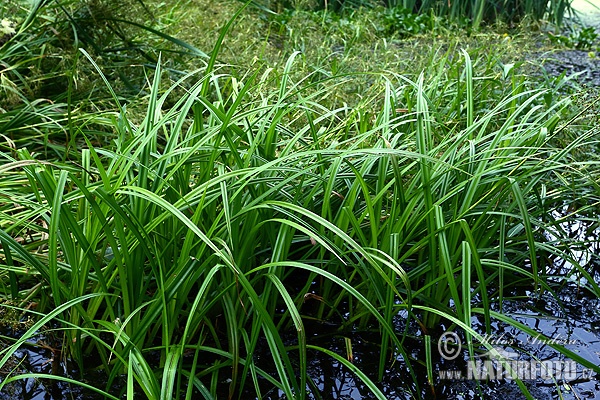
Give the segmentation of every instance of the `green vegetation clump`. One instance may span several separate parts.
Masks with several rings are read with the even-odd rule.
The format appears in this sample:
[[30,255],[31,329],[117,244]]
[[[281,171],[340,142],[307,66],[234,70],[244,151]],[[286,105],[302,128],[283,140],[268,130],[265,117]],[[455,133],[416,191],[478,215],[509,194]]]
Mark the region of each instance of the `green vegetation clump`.
[[440,23],[440,21],[436,21],[436,18],[433,13],[427,14],[414,14],[407,9],[397,7],[395,8],[387,9],[384,15],[383,20],[385,28],[385,32],[388,34],[398,33],[402,36],[410,36],[433,31]]
[[560,25],[563,21],[563,17],[572,11],[571,2],[562,0],[543,1],[539,0],[529,1],[512,0],[501,2],[478,0],[469,1],[465,0],[452,2],[428,0],[421,1],[411,0],[387,0],[383,1],[373,0],[337,0],[331,1],[299,0],[295,1],[277,0],[258,0],[253,3],[261,8],[271,10],[280,14],[285,9],[304,10],[324,10],[336,12],[354,8],[373,8],[383,5],[387,8],[396,10],[403,9],[409,12],[420,15],[433,13],[437,16],[446,18],[454,22],[467,22],[476,28],[483,24],[493,24],[498,22],[511,23],[516,23],[526,18],[531,17],[538,21],[544,19]]
[[590,50],[598,48],[598,35],[594,27],[586,27],[578,30],[573,28],[570,33],[571,34],[565,35],[560,34],[556,35],[550,32],[548,34],[552,42],[563,45],[568,48],[574,48],[580,50]]
[[[50,378],[81,385],[108,398],[177,398],[262,397],[275,392],[290,398],[321,397],[319,386],[311,379],[310,356],[325,356],[355,374],[373,398],[387,398],[379,384],[393,359],[411,380],[397,390],[420,399],[437,390],[430,348],[425,359],[414,358],[412,342],[424,346],[438,338],[440,326],[457,330],[470,342],[468,357],[493,350],[485,339],[494,324],[503,323],[539,340],[539,333],[503,312],[503,303],[525,291],[537,299],[567,286],[595,299],[600,292],[589,263],[579,256],[590,243],[567,232],[565,221],[597,230],[598,212],[597,101],[583,93],[564,95],[569,79],[524,74],[536,68],[524,55],[546,35],[539,32],[475,29],[450,31],[433,13],[418,17],[399,8],[341,8],[340,13],[299,9],[275,15],[231,1],[216,9],[209,1],[197,0],[139,10],[139,20],[124,22],[119,10],[104,2],[72,2],[56,8],[41,1],[11,17],[18,21],[15,34],[0,47],[1,89],[8,94],[0,102],[0,298],[32,325],[0,350],[1,389],[25,377]],[[82,373],[94,369],[106,373],[102,387],[70,377],[10,370],[14,354],[45,328],[60,326],[62,357],[75,362]],[[353,333],[368,333],[377,347],[375,368],[352,356]],[[559,344],[555,351],[599,373],[599,366]],[[345,339],[345,357],[319,339],[332,333]],[[424,364],[429,372],[425,380],[420,371]]]

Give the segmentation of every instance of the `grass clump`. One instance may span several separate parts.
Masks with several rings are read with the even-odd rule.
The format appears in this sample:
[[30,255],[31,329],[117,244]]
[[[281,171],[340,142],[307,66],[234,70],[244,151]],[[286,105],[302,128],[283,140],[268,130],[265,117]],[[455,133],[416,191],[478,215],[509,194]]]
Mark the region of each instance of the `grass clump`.
[[384,29],[387,34],[391,34],[398,33],[402,36],[410,36],[433,31],[440,23],[433,14],[421,14],[417,15],[412,13],[408,10],[403,8],[394,8],[386,10],[386,11],[383,17]]
[[550,40],[555,43],[560,44],[568,48],[572,48],[580,50],[588,50],[597,49],[598,35],[594,27],[586,27],[579,29],[571,28],[571,32],[567,35],[562,35],[560,34],[556,35],[551,32],[548,33]]
[[372,8],[383,4],[386,8],[399,10],[403,9],[419,15],[434,13],[437,17],[442,17],[455,22],[466,22],[471,26],[477,29],[481,24],[492,24],[497,22],[514,23],[528,17],[538,20],[545,19],[561,25],[565,15],[572,12],[570,1],[554,0],[549,2],[537,1],[524,2],[515,0],[500,3],[482,0],[450,2],[403,0],[387,0],[383,2],[370,0],[359,0],[341,1],[337,0],[332,2],[324,1],[298,1],[294,2],[282,1],[254,2],[261,8],[279,12],[285,9],[324,10],[338,12],[350,8]]
[[[290,34],[281,50],[284,60],[265,50],[251,67],[230,64],[240,55],[233,51],[257,15],[249,12],[236,27],[232,21],[222,29],[209,58],[172,84],[174,67],[166,74],[158,61],[140,102],[126,105],[120,87],[88,51],[82,50],[80,60],[104,82],[115,109],[98,114],[110,132],[101,146],[87,133],[72,143],[68,158],[55,147],[56,156],[37,153],[13,132],[0,153],[0,285],[2,297],[34,306],[23,312],[36,318],[31,328],[0,351],[0,369],[44,326],[59,324],[64,333],[62,355],[76,361],[83,372],[90,356],[107,376],[105,387],[79,383],[109,398],[204,398],[282,395],[288,398],[320,397],[320,389],[310,376],[309,355],[319,353],[353,371],[373,397],[386,398],[378,383],[395,358],[411,381],[403,388],[408,395],[422,399],[435,387],[430,375],[425,386],[410,348],[416,337],[435,338],[441,327],[454,327],[483,346],[470,346],[468,357],[492,348],[484,339],[495,322],[507,323],[534,337],[537,333],[503,313],[502,304],[518,290],[527,290],[534,298],[558,290],[557,276],[582,278],[579,289],[597,299],[600,290],[588,266],[575,254],[584,243],[570,236],[563,224],[567,207],[569,220],[587,222],[599,202],[595,158],[582,158],[583,150],[596,145],[598,132],[576,113],[572,98],[561,98],[553,88],[533,89],[530,79],[517,73],[519,67],[466,42],[464,51],[452,42],[445,48],[431,48],[419,61],[427,72],[408,70],[398,52],[412,51],[404,41],[370,51],[389,71],[359,73],[361,40],[348,41],[334,72],[333,57],[318,59],[329,50],[306,46],[306,54],[289,51],[302,37]],[[370,332],[377,345],[376,368],[367,369],[360,360],[351,361],[354,332]],[[51,122],[70,133],[90,124],[67,99],[68,118]],[[345,338],[346,358],[322,344],[323,325]],[[331,27],[332,40],[343,40],[365,14]],[[25,377],[58,379],[75,384],[71,377],[28,373],[4,377],[0,388]],[[555,350],[598,373],[598,366],[558,344]],[[286,32],[303,32],[298,13],[278,27]],[[369,26],[351,38],[366,38],[378,29]],[[565,272],[550,260],[568,260],[571,269]],[[480,36],[481,42],[501,37],[510,45],[508,36]],[[483,327],[473,326],[473,317],[482,317]],[[229,64],[221,65],[216,58],[232,57]],[[268,41],[256,40],[252,45],[267,46]],[[426,360],[431,375],[431,355]]]
[[[583,188],[594,184],[586,174],[580,174],[568,155],[594,133],[590,132],[564,150],[549,145],[561,131],[556,125],[566,103],[562,102],[544,110],[542,94],[516,90],[489,109],[476,109],[470,59],[465,55],[466,80],[450,85],[442,79],[411,81],[398,75],[398,84],[387,83],[381,108],[375,118],[364,120],[360,110],[328,110],[312,100],[326,94],[322,90],[304,96],[302,87],[288,79],[294,60],[290,59],[281,77],[274,77],[280,91],[264,96],[263,87],[274,84],[253,74],[244,82],[231,76],[190,74],[197,82],[172,108],[162,109],[169,92],[159,97],[160,68],[156,74],[144,122],[132,125],[124,108],[115,124],[117,136],[115,149],[82,149],[80,166],[43,164],[21,150],[2,167],[15,179],[26,178],[30,185],[14,199],[25,207],[3,224],[2,241],[11,254],[17,280],[28,279],[32,271],[49,286],[49,303],[38,311],[63,321],[72,357],[80,360],[85,352],[98,352],[111,379],[126,370],[149,398],[197,390],[209,397],[225,391],[233,394],[251,382],[259,394],[273,385],[291,398],[312,389],[306,373],[307,348],[330,353],[306,339],[306,317],[338,322],[341,329],[366,329],[374,324],[381,335],[380,377],[386,367],[389,353],[400,352],[410,372],[413,367],[392,318],[403,309],[427,331],[438,326],[442,317],[460,324],[472,336],[471,315],[481,313],[491,323],[491,302],[502,302],[503,293],[524,279],[534,281],[533,290],[551,290],[548,266],[540,262],[541,254],[569,257],[571,241],[560,234],[560,224],[551,217],[576,190],[580,200],[596,201],[597,194],[560,184],[577,178]],[[456,98],[461,123],[444,131],[439,124],[449,110],[438,111],[426,93]],[[37,219],[43,221],[29,246],[47,249],[40,258],[11,237]],[[266,372],[267,365],[253,358],[261,339],[269,346],[275,375]],[[324,303],[313,315],[301,312],[307,294],[320,297]],[[290,346],[283,335],[291,327],[298,337]],[[379,393],[370,376],[359,374],[375,394]],[[202,361],[209,356],[220,361],[212,367]],[[112,332],[113,340],[100,339],[100,332]],[[211,101],[202,94],[211,92],[220,100]],[[292,284],[298,275],[305,277],[300,286]],[[176,377],[184,380],[182,386],[173,387]],[[589,291],[600,293],[591,279]],[[227,376],[227,386],[209,384],[222,381]],[[161,362],[151,361],[157,351]],[[576,272],[587,274],[582,265]]]

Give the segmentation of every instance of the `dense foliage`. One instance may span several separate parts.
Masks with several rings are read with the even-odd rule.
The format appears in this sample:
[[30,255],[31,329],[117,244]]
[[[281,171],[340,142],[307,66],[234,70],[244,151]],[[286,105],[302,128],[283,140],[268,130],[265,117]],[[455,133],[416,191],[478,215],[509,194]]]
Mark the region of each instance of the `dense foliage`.
[[[269,66],[267,58],[241,67],[218,62],[238,21],[252,11],[241,7],[215,37],[212,49],[206,52],[163,32],[176,11],[158,16],[143,7],[130,22],[100,2],[37,2],[27,11],[16,1],[1,7],[4,33],[0,42],[0,289],[4,308],[21,312],[25,328],[0,351],[1,389],[24,377],[49,378],[85,386],[112,399],[143,394],[151,399],[265,396],[272,392],[291,398],[319,397],[319,389],[309,375],[309,357],[318,353],[335,360],[357,375],[374,398],[386,398],[385,390],[377,384],[394,359],[412,379],[403,389],[407,396],[422,397],[436,386],[431,375],[424,382],[416,370],[432,359],[414,360],[407,341],[436,338],[440,327],[453,327],[482,343],[470,355],[492,349],[484,339],[494,320],[511,324],[530,335],[538,334],[502,313],[502,302],[521,289],[538,297],[566,283],[597,299],[600,291],[586,261],[576,255],[590,245],[568,233],[564,221],[579,222],[591,230],[598,227],[597,208],[599,200],[597,147],[598,133],[588,115],[598,111],[594,100],[579,104],[584,95],[566,96],[568,77],[526,77],[517,65],[502,61],[485,45],[460,50],[456,42],[420,55],[425,71],[345,71],[353,41],[345,41],[344,56],[317,61],[292,51],[278,64]],[[60,357],[76,362],[80,371],[101,370],[108,380],[102,388],[76,377],[11,371],[12,356],[41,332],[61,337]],[[379,353],[375,372],[352,362],[352,332],[373,332]],[[317,340],[326,328],[346,337],[346,358]],[[330,16],[343,35],[359,26],[360,16]],[[282,36],[294,22],[294,16],[285,14],[268,22]],[[598,373],[600,367],[560,345],[554,349]],[[458,14],[477,17],[491,13],[486,5],[476,4]],[[381,12],[382,24],[411,16]],[[406,34],[392,29],[373,29],[380,35]],[[436,31],[436,18],[430,13],[423,21]],[[472,325],[478,316],[485,322],[482,330]],[[427,5],[401,4],[419,12]],[[529,12],[507,4],[516,13]]]

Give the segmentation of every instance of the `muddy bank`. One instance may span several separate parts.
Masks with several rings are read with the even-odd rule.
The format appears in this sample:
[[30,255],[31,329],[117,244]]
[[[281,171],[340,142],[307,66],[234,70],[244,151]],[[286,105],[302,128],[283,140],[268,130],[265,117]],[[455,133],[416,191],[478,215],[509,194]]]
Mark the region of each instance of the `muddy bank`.
[[[547,54],[537,59],[550,76],[559,76],[564,73],[567,76],[573,76],[574,81],[585,86],[600,87],[600,53],[598,50],[600,47],[600,37],[595,40],[595,42],[589,50],[562,50]],[[594,28],[596,33],[600,36],[600,0],[574,0],[572,5],[576,12],[576,15],[567,19],[567,25],[572,28],[565,28],[563,35],[568,36],[572,33],[571,29],[577,31],[585,27]]]
[[572,76],[573,81],[586,86],[600,87],[600,55],[591,52],[579,50],[564,50],[548,55],[538,60],[548,75],[556,77],[564,73],[566,78]]

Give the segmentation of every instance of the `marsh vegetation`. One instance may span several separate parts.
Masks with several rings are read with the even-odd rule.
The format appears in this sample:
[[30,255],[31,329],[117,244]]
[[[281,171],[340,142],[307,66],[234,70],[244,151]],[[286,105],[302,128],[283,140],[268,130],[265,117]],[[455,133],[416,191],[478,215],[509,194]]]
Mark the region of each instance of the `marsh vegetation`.
[[[572,361],[593,375],[600,372],[596,358],[552,338],[549,318],[560,320],[566,336],[582,328],[592,337],[600,296],[598,258],[599,203],[598,88],[582,85],[574,75],[547,73],[542,60],[570,43],[557,40],[569,3],[508,2],[503,9],[486,2],[380,4],[376,2],[225,2],[217,7],[209,1],[9,1],[0,5],[0,285],[0,390],[10,398],[27,396],[31,381],[46,388],[109,399],[276,398],[343,398],[345,389],[328,380],[333,373],[351,374],[353,395],[368,398],[442,398],[457,394],[436,374],[440,369],[463,368],[468,361],[499,349],[488,339],[501,332],[546,343],[554,358]],[[439,337],[451,330],[467,345],[452,364],[436,353]],[[498,382],[481,382],[460,388],[463,398],[489,397]],[[577,396],[578,382],[554,380],[546,393]],[[526,398],[538,397],[536,384],[515,378],[506,384]],[[538,348],[506,345],[524,361],[543,357]],[[31,363],[31,350],[46,354],[46,363]],[[599,46],[596,36],[586,45],[592,59]],[[576,303],[594,315],[575,314]]]

